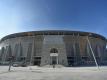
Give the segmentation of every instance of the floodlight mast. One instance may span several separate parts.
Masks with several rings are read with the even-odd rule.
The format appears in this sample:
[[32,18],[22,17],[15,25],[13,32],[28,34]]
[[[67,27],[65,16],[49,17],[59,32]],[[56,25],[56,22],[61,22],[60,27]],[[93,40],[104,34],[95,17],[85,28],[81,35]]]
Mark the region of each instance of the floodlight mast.
[[88,37],[92,34],[89,34],[87,37],[88,45],[89,43],[89,48],[91,49],[92,55],[94,59],[96,65],[99,70],[99,66],[96,59],[92,48]]

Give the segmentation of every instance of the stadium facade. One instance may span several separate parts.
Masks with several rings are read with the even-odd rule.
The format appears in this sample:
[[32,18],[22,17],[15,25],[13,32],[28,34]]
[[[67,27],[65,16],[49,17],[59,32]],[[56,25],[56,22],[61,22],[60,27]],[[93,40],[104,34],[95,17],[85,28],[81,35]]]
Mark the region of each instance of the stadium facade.
[[55,30],[48,30],[46,31],[38,31],[26,32],[11,34],[2,38],[0,42],[0,48],[1,46],[0,53],[0,60],[1,64],[4,64],[9,63],[9,60],[12,55],[14,58],[14,62],[26,62],[29,66],[29,64],[41,66],[57,64],[65,66],[76,66],[95,65],[95,62],[94,57],[99,65],[103,65],[106,64],[107,58],[106,44],[107,42],[106,38],[98,34],[88,32],[74,31]]

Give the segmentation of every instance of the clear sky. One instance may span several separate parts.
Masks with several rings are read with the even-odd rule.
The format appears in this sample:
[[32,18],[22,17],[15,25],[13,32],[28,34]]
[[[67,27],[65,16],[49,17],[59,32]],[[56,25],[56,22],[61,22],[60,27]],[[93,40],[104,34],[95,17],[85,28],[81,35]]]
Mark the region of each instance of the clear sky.
[[68,30],[85,31],[92,32],[100,34],[106,37],[107,37],[107,0],[0,0],[0,38],[1,38],[6,35],[19,32],[31,31],[40,30],[61,30]]

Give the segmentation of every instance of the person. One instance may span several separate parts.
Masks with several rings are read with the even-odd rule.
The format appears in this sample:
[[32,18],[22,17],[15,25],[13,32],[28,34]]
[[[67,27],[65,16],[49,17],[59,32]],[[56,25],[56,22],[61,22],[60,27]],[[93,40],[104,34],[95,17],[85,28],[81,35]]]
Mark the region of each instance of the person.
[[51,63],[53,64],[53,68],[55,68],[55,66],[56,62],[54,61]]

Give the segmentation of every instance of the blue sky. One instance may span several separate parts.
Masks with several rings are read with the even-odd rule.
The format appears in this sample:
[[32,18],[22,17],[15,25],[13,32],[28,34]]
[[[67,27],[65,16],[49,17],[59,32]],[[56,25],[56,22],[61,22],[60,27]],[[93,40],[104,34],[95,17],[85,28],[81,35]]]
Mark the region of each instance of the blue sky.
[[40,30],[61,30],[71,30],[91,32],[97,33],[107,37],[107,0],[0,0],[0,38],[1,38],[6,35],[19,32],[31,31]]

